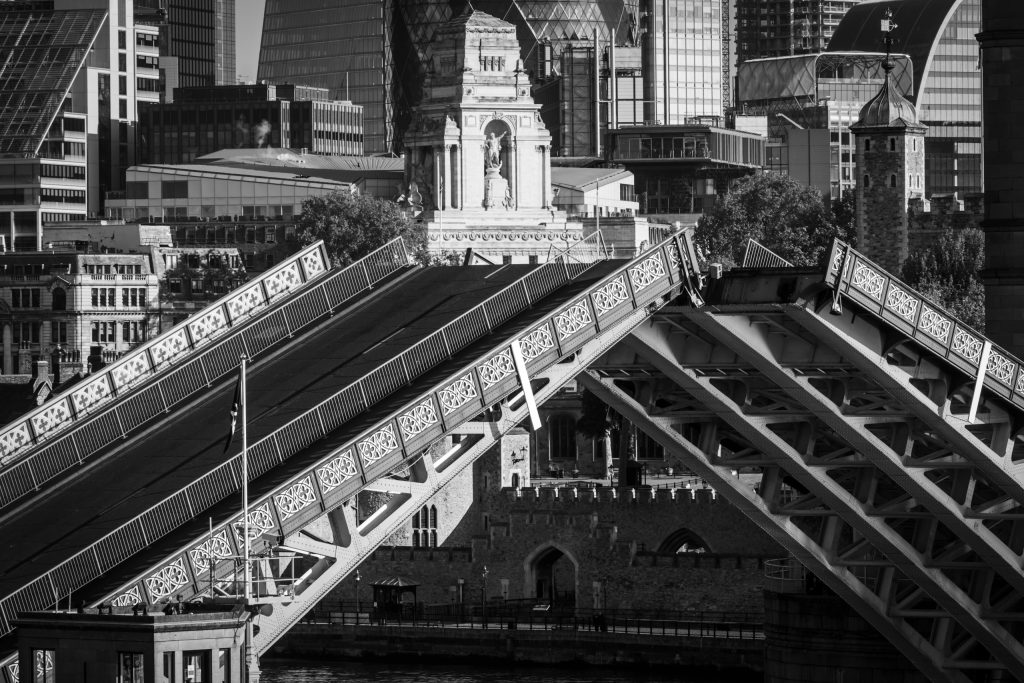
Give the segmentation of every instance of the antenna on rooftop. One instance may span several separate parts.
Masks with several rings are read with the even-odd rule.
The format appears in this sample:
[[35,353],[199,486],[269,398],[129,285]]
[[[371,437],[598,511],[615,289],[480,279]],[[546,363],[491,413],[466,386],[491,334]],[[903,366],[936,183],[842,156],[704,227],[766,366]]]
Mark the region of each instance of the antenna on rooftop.
[[892,35],[893,31],[899,26],[893,20],[893,13],[891,8],[887,8],[885,13],[881,21],[881,30],[884,35],[883,40],[886,50],[885,67],[892,68],[892,63],[891,54],[894,41]]

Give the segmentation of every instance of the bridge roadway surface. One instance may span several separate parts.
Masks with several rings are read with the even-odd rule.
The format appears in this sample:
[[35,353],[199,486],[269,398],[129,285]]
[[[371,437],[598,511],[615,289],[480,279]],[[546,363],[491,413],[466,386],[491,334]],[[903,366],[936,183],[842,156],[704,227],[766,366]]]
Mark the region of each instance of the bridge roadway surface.
[[[77,475],[33,499],[0,521],[0,596],[10,594],[241,451],[238,434],[228,454],[224,454],[234,377],[98,460]],[[249,440],[251,444],[321,402],[537,267],[507,265],[490,267],[416,269],[390,283],[368,299],[313,328],[265,360],[251,366],[247,377]],[[610,272],[621,263],[601,263],[546,299],[559,298]],[[331,445],[321,441],[316,450],[323,451]]]

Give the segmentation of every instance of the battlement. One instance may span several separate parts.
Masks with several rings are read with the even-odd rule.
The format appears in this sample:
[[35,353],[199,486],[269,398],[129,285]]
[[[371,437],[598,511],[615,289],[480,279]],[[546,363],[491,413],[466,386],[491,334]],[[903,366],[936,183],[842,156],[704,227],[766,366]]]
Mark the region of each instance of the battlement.
[[390,562],[401,561],[424,562],[469,563],[473,562],[473,553],[472,548],[455,546],[434,548],[428,547],[390,546],[381,545],[374,549],[367,558],[367,562]]
[[766,557],[742,554],[694,553],[676,553],[645,551],[634,552],[632,566],[643,567],[676,567],[680,568],[729,569],[757,571],[763,570]]
[[912,217],[945,216],[960,214],[982,216],[984,212],[984,193],[965,193],[963,200],[958,200],[953,194],[935,194],[929,199],[918,197],[911,198],[908,203],[908,211]]
[[559,487],[529,487],[517,489],[507,488],[502,490],[512,504],[538,506],[583,504],[626,505],[707,505],[718,504],[721,500],[712,488],[694,489],[681,488],[673,489],[666,488],[656,489],[647,487],[623,489],[605,487],[593,488]]

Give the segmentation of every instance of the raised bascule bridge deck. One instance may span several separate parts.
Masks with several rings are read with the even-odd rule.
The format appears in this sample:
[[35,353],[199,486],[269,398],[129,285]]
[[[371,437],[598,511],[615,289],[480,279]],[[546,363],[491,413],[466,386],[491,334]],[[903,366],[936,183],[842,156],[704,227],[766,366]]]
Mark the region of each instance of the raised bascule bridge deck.
[[[0,431],[0,445],[8,444],[0,480],[0,644],[10,654],[16,613],[72,603],[126,605],[207,594],[232,580],[241,546],[239,440],[223,452],[238,355],[249,354],[250,533],[261,553],[286,548],[307,557],[298,581],[285,580],[285,562],[262,562],[257,587],[275,602],[272,614],[261,617],[256,650],[264,652],[426,501],[566,383],[576,378],[664,446],[670,457],[701,475],[879,630],[933,681],[979,681],[1002,675],[1024,680],[1022,487],[1018,431],[1024,412],[1024,365],[840,242],[835,244],[826,269],[740,268],[705,284],[688,233],[683,231],[629,261],[603,259],[595,239],[538,266],[413,268],[399,242],[346,269],[329,270],[317,244],[297,258],[289,290],[272,297],[261,282],[246,311],[231,296],[196,316],[179,344],[181,356],[165,364],[159,350],[145,349],[138,380],[111,373],[105,397],[93,407],[68,397],[67,416],[52,428],[35,413]],[[359,524],[350,501],[361,489],[391,492],[387,505]],[[17,673],[9,658],[1,669],[10,682]]]

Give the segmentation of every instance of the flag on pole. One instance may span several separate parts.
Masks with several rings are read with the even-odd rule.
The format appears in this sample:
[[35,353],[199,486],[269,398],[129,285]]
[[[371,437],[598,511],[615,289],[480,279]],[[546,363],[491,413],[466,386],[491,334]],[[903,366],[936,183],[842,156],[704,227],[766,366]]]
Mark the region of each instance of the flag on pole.
[[232,403],[230,410],[230,428],[225,442],[224,453],[226,453],[230,447],[236,431],[237,420],[242,408],[242,381],[241,372],[244,372],[243,367],[245,366],[240,366],[240,373],[236,385]]

